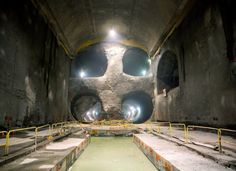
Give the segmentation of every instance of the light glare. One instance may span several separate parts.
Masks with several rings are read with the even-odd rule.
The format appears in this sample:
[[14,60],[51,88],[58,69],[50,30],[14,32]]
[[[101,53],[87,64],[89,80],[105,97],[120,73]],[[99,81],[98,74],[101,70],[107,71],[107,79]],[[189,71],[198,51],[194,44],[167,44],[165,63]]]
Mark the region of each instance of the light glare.
[[147,72],[146,70],[142,70],[141,73],[144,77],[145,76]]
[[115,30],[113,29],[112,28],[109,32],[109,36],[114,37],[116,37],[117,34]]
[[80,75],[81,78],[84,78],[85,76],[86,75],[84,71],[80,71],[79,75]]

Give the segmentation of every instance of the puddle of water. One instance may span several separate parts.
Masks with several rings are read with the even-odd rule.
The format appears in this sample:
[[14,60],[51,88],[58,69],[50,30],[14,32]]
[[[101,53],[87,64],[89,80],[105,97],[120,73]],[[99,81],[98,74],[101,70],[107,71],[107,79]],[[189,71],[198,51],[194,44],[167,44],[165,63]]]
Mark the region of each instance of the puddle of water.
[[84,171],[156,171],[156,169],[152,163],[148,159],[138,148],[132,141],[132,137],[93,137],[89,145],[82,154],[73,165],[70,169],[70,171],[77,171],[75,170]]

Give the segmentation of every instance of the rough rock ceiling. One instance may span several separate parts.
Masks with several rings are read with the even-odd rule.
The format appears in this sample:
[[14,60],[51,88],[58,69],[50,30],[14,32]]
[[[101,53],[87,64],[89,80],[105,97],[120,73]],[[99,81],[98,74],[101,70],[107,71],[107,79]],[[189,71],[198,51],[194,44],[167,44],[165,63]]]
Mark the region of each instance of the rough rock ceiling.
[[193,0],[32,0],[32,1],[36,7],[49,23],[58,39],[61,44],[70,56],[74,56],[78,51],[82,47],[96,40],[102,40],[109,29],[114,28],[126,40],[134,42],[139,45],[144,47],[152,56],[156,51],[168,35],[181,21],[184,17],[187,11],[191,8]]

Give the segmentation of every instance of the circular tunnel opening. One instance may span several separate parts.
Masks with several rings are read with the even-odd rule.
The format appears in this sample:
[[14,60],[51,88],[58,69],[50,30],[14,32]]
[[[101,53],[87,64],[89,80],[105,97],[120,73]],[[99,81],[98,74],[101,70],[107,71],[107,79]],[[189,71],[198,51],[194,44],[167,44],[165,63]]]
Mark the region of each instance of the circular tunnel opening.
[[164,88],[167,91],[179,86],[179,78],[178,65],[178,61],[177,57],[174,52],[173,52],[169,50],[165,52],[164,52],[159,61],[157,71],[157,86],[158,94],[164,93],[163,92]]
[[134,123],[142,123],[148,120],[151,116],[153,111],[153,107],[152,98],[146,93],[142,91],[134,91],[136,92],[127,93],[129,94],[125,95],[122,101],[122,114],[125,119]]
[[90,46],[85,49],[79,53],[76,57],[72,62],[71,73],[72,77],[78,77],[82,78],[91,77],[99,77],[104,75],[106,71],[108,63],[106,55],[104,49],[101,44],[97,44]]
[[123,61],[123,72],[129,75],[136,76],[144,76],[148,75],[150,66],[150,61],[148,55],[144,50],[137,48],[129,48],[124,54],[122,61]]
[[71,103],[71,112],[75,119],[84,122],[93,122],[98,120],[101,118],[102,108],[102,104],[100,99],[95,94],[89,93],[85,93],[87,94],[81,94],[74,97]]

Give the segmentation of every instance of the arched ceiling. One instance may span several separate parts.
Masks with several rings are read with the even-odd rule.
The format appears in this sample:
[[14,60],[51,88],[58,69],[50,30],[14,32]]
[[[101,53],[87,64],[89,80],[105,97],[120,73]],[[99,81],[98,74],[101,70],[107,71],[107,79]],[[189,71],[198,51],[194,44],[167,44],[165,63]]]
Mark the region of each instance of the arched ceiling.
[[79,49],[94,42],[103,40],[105,37],[109,29],[114,28],[121,36],[123,40],[144,48],[152,55],[156,52],[166,38],[178,24],[182,21],[185,16],[187,11],[191,8],[193,0],[32,0],[32,2],[49,23],[59,41],[69,55],[72,56],[76,55]]

